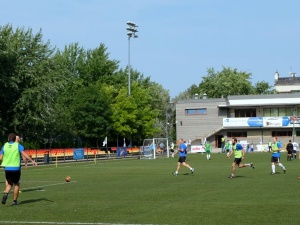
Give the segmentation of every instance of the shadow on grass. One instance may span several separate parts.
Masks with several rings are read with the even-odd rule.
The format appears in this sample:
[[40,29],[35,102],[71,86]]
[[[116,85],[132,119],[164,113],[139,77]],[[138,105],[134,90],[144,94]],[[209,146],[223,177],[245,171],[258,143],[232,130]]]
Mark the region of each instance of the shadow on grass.
[[44,189],[42,187],[38,187],[36,188],[31,188],[20,190],[25,193],[26,192],[36,191],[40,191]]
[[275,172],[275,174],[270,173],[270,175],[283,174],[285,174],[280,172]]
[[35,199],[27,200],[19,202],[19,205],[33,203],[43,201],[50,202],[54,202],[54,201],[46,199],[47,198],[37,198],[39,199]]
[[233,180],[241,178],[246,178],[248,176],[239,176],[241,175],[237,176],[233,177],[235,178],[227,177],[229,180]]
[[236,176],[232,179],[241,178],[245,178],[247,176],[242,176],[238,175],[240,176]]
[[192,173],[184,173],[181,175],[192,175]]

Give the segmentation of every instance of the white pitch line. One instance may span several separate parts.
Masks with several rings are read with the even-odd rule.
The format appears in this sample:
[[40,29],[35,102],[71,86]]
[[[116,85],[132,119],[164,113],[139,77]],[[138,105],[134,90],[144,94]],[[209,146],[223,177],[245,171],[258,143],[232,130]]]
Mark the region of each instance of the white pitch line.
[[[79,222],[48,222],[36,221],[38,222],[31,221],[33,222],[27,221],[29,222],[21,221],[0,221],[0,224],[46,224],[63,225],[142,225],[140,224],[123,224],[101,223],[97,223]],[[145,225],[156,225],[154,224],[142,224]]]

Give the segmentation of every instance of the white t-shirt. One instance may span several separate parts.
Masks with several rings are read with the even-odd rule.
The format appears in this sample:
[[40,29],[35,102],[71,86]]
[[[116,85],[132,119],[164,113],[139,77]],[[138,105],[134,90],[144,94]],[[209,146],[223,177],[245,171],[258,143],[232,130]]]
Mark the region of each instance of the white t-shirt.
[[299,147],[298,143],[294,142],[292,143],[293,145],[293,150],[296,151],[297,151],[298,146]]

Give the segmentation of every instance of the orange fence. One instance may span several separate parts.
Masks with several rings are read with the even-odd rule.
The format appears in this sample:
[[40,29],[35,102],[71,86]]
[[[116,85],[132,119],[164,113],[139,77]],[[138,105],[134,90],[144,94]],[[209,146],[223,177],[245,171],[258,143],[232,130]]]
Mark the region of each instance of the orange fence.
[[[54,149],[49,149],[25,150],[25,152],[33,158],[44,158],[45,155],[49,155],[49,157],[72,157],[74,153],[74,148],[52,148]],[[95,148],[83,148],[84,150],[84,155],[87,156],[96,155],[100,155],[110,153],[110,154],[115,153],[116,153],[117,149],[117,147],[106,148],[108,149],[103,148],[99,149]],[[139,148],[127,148],[127,153],[131,154],[135,153],[139,153]]]

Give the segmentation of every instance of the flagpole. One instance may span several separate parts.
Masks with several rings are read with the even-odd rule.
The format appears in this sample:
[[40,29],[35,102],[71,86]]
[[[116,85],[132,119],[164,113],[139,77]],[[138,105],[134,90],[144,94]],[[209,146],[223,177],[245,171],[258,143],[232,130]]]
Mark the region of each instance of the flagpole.
[[[108,151],[107,140],[107,136],[106,136],[103,142],[103,146],[106,146],[106,156],[108,159]],[[109,155],[109,157],[110,157],[110,156]]]

